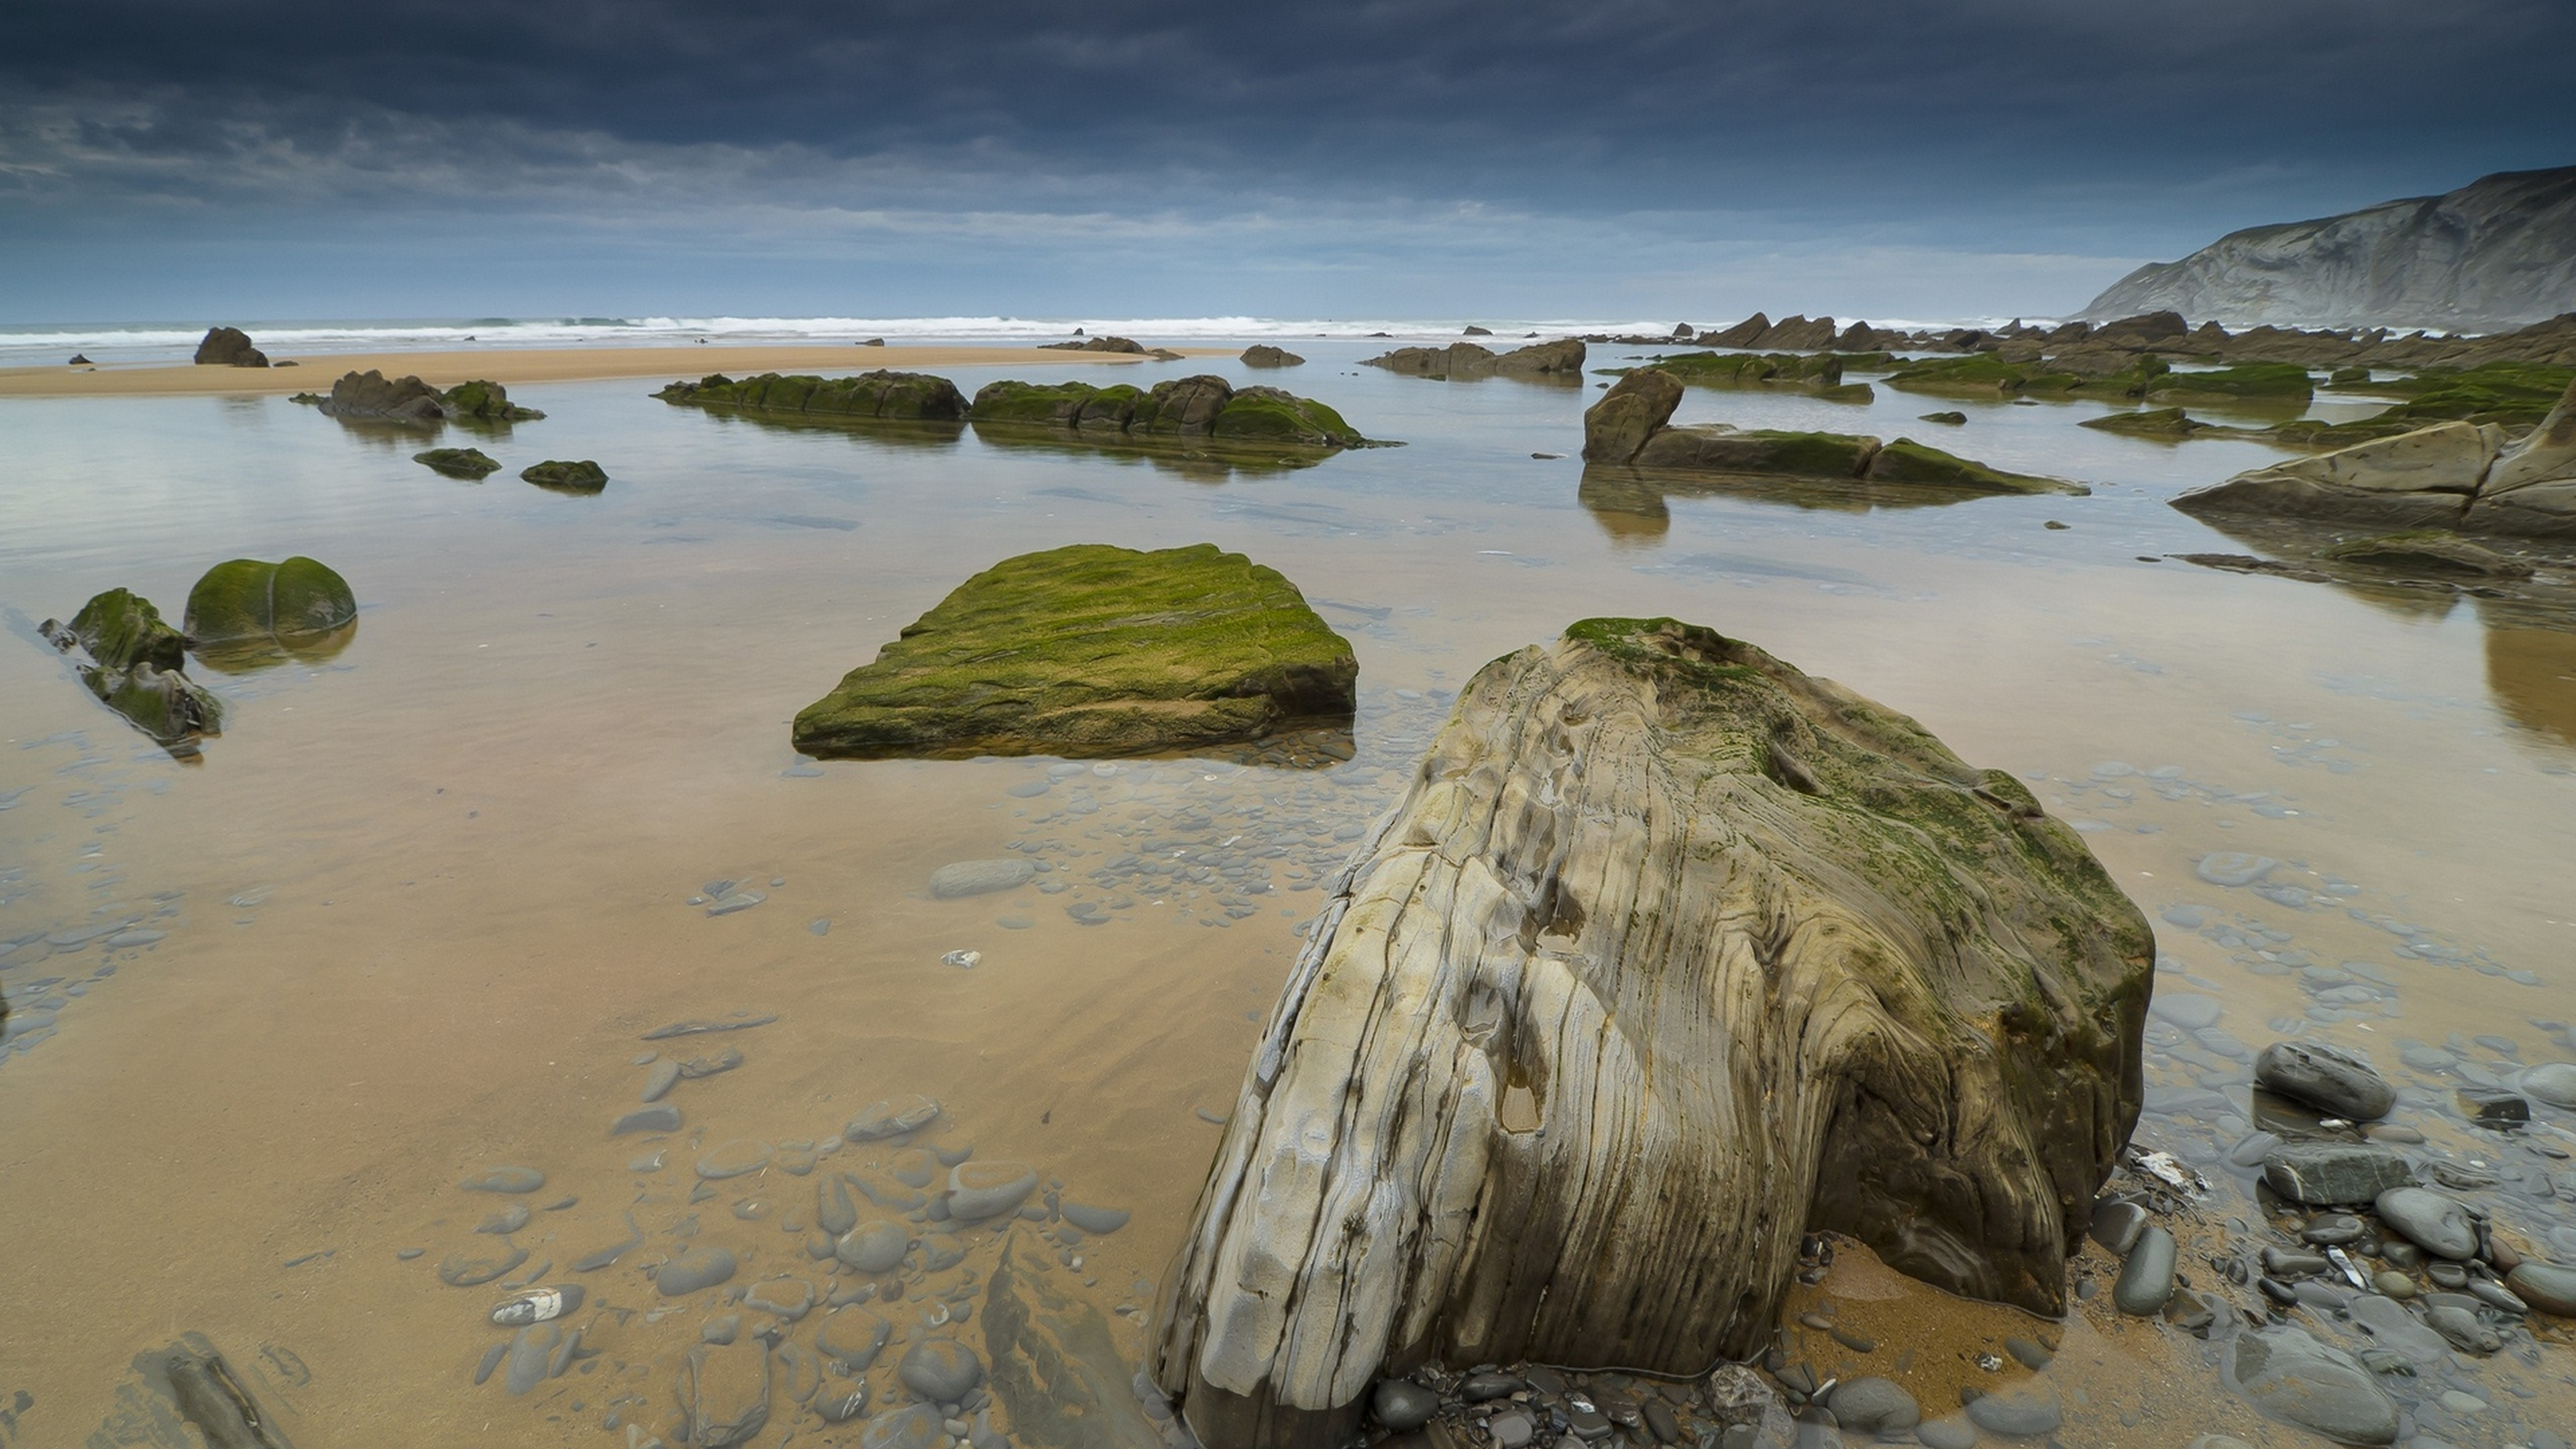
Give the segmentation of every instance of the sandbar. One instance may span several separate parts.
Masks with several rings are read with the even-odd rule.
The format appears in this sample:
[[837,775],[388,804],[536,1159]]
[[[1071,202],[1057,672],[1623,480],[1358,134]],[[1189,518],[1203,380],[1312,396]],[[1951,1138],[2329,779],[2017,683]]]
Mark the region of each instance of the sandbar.
[[[0,397],[203,395],[265,395],[327,391],[347,371],[377,370],[394,377],[414,375],[442,388],[476,377],[509,385],[626,378],[695,379],[714,372],[742,375],[766,372],[852,373],[880,368],[902,371],[955,367],[1141,363],[1155,360],[1145,355],[1022,347],[935,345],[732,345],[709,344],[622,348],[482,349],[314,355],[295,359],[296,367],[249,368],[164,364],[0,368]],[[1232,349],[1172,349],[1188,357],[1231,356]]]

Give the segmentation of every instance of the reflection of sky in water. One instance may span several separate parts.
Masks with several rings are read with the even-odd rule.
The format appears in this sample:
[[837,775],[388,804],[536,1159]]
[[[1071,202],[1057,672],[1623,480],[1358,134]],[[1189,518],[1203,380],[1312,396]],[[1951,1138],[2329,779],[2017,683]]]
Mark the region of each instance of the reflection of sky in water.
[[[645,382],[521,387],[547,420],[470,438],[506,470],[465,484],[408,461],[433,435],[350,430],[282,399],[10,402],[13,469],[0,483],[0,697],[0,984],[14,1013],[0,1085],[43,1084],[0,1122],[0,1213],[27,1231],[25,1301],[48,1322],[18,1381],[94,1407],[146,1344],[91,1301],[148,1298],[240,1346],[291,1343],[333,1392],[295,1402],[335,1427],[401,1420],[460,1434],[504,1411],[496,1386],[466,1393],[491,1333],[431,1271],[486,1212],[452,1184],[489,1161],[540,1160],[577,1197],[553,1243],[566,1259],[622,1237],[629,1199],[650,1254],[702,1239],[822,1279],[782,1223],[812,1210],[812,1179],[777,1174],[696,1204],[691,1166],[738,1137],[797,1154],[875,1098],[926,1090],[948,1105],[944,1136],[1138,1214],[1089,1244],[1030,1232],[1007,1248],[1017,1280],[1093,1310],[1114,1353],[1129,1355],[1180,1221],[1319,877],[1403,788],[1454,692],[1486,661],[1591,614],[1671,615],[1710,624],[1916,715],[1970,762],[2013,770],[2084,837],[2157,923],[2169,992],[2215,999],[2215,1022],[2158,1020],[2149,1136],[2227,1182],[2246,1049],[2287,1030],[2408,1050],[2423,1089],[2566,1049],[2531,1023],[2567,985],[2564,862],[2576,858],[2576,638],[2492,603],[2229,574],[2138,557],[2245,549],[2163,501],[2277,454],[2240,441],[2161,445],[2074,427],[2101,406],[1978,404],[1881,391],[1869,406],[1693,389],[1681,419],[1912,436],[2007,469],[2080,478],[2094,494],[1840,512],[1713,490],[1660,490],[1604,508],[1576,456],[1589,388],[1442,384],[1353,366],[1376,344],[1315,343],[1294,373],[1237,375],[1324,398],[1369,435],[1407,442],[1287,471],[1210,473],[985,440],[764,427],[653,402]],[[1166,762],[1057,774],[1046,761],[800,764],[785,720],[968,574],[1005,555],[1079,540],[1162,547],[1205,538],[1282,569],[1360,653],[1362,701],[1350,761],[1299,772]],[[25,627],[122,583],[172,608],[211,561],[315,555],[356,586],[365,624],[335,657],[204,679],[231,707],[227,731],[186,774],[95,706]],[[780,1021],[741,1035],[745,1065],[674,1091],[688,1124],[662,1170],[630,1173],[642,1146],[600,1134],[635,1098],[637,1034],[671,1019],[758,1007]],[[1007,894],[935,903],[920,883],[941,862],[1005,856],[1051,867]],[[700,1314],[598,1336],[664,1394]],[[160,1244],[202,1239],[201,1211],[265,1234],[165,1284]],[[514,476],[545,457],[599,459],[613,480],[596,498],[546,494]],[[979,1239],[918,1311],[996,1276],[1006,1245]],[[714,921],[684,900],[711,879],[751,880],[765,901]],[[165,1106],[205,1101],[248,1134],[218,1150]],[[1142,371],[1069,364],[1025,376],[1151,382],[1200,362]],[[2109,1359],[2094,1391],[2135,1398],[2136,1359]],[[584,1435],[618,1395],[585,1386]],[[876,1182],[896,1164],[880,1153],[843,1158]],[[658,1307],[634,1276],[601,1291]]]

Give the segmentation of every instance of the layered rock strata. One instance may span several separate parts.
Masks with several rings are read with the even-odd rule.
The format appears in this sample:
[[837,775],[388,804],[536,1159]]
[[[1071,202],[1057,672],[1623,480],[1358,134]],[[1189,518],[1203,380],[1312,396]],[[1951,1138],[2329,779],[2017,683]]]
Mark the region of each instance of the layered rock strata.
[[2068,1260],[2140,1107],[2140,1043],[2153,949],[2148,925],[2069,828],[2049,818],[2010,773],[1969,768],[1910,720],[1713,631],[1664,620],[1594,620],[1489,665],[1470,683],[1403,801],[1329,887],[1324,911],[1263,1032],[1157,1312],[1153,1371],[1204,1442],[1240,1449],[1337,1444],[1357,1425],[1370,1384],[1429,1362],[1537,1361],[1686,1375],[1767,1341],[1808,1228],[1851,1233],[1900,1269],[1949,1290],[2056,1313]]

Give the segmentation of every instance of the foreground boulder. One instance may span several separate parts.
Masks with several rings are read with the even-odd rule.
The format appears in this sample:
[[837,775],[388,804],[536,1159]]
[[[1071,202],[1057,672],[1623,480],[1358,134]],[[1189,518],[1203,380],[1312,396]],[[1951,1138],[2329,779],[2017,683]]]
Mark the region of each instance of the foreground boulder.
[[186,640],[163,620],[152,602],[121,587],[96,595],[65,625],[49,618],[39,629],[60,650],[84,649],[90,662],[74,664],[83,683],[101,701],[162,745],[179,745],[199,735],[220,733],[221,702],[187,677],[183,670]]
[[195,364],[264,368],[270,366],[269,358],[254,345],[245,332],[229,326],[218,326],[210,329],[197,348],[193,358]]
[[1769,1343],[1805,1229],[1846,1232],[1927,1283],[2053,1315],[2062,1308],[2066,1265],[2141,1105],[2140,1042],[2154,945],[2147,923],[2080,842],[2009,773],[1969,768],[1910,720],[1713,631],[1664,620],[1593,620],[1485,667],[1468,686],[1404,799],[1340,875],[1257,1047],[1157,1313],[1154,1372],[1204,1442],[1242,1449],[1343,1443],[1374,1380],[1424,1364],[1531,1361],[1685,1375]]
[[667,402],[713,409],[779,414],[803,414],[888,421],[960,422],[967,414],[966,400],[951,381],[935,375],[878,370],[844,378],[768,373],[737,381],[717,373],[696,382],[675,381],[653,395]]
[[192,646],[209,662],[228,655],[244,662],[327,650],[330,638],[356,620],[356,606],[350,586],[337,572],[309,557],[294,556],[278,563],[249,559],[233,559],[209,569],[192,588],[186,608],[185,631]]
[[1199,442],[1327,448],[1357,447],[1367,441],[1328,405],[1265,385],[1239,388],[1210,374],[1159,382],[1149,391],[1125,385],[1098,387],[1079,382],[1037,384],[1008,380],[991,383],[978,391],[967,415],[977,427],[1042,428],[1067,432],[1092,441]]
[[2576,384],[2572,384],[2537,429],[2517,442],[2500,425],[2451,421],[2251,471],[2173,499],[2173,506],[2190,514],[2304,519],[2377,528],[2443,528],[2543,538],[2576,538]]
[[1586,413],[1585,461],[1655,470],[1737,475],[1771,475],[1852,483],[1915,485],[1974,493],[2089,493],[2083,486],[2058,479],[2008,473],[1902,437],[1889,444],[1868,436],[1738,429],[1726,425],[1670,426],[1668,421],[1681,400],[1684,384],[1670,372],[1648,367],[1628,374]]
[[1149,553],[1089,543],[1011,558],[968,580],[822,699],[797,714],[792,736],[797,749],[816,756],[870,757],[1045,753],[1087,757],[1140,755],[1256,740],[1302,723],[1349,724],[1355,707],[1356,662],[1350,646],[1313,612],[1295,586],[1275,571],[1206,544]]
[[1438,348],[1422,347],[1400,348],[1375,358],[1364,359],[1364,364],[1402,373],[1456,380],[1498,375],[1571,380],[1579,378],[1586,355],[1585,343],[1574,338],[1528,345],[1499,355],[1478,344],[1462,342]]
[[558,491],[593,494],[603,491],[608,481],[608,476],[600,465],[591,460],[546,460],[522,470],[520,475],[523,480],[537,486]]
[[344,419],[429,424],[452,420],[507,422],[542,419],[543,412],[510,403],[503,384],[486,380],[470,380],[443,391],[415,376],[387,379],[379,370],[346,373],[334,383],[331,393],[317,404],[325,414]]

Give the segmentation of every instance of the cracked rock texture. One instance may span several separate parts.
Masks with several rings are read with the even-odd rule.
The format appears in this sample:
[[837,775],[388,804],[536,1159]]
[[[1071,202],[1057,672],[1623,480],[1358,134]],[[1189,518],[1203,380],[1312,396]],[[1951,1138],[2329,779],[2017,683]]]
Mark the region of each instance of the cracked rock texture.
[[1154,1372],[1204,1442],[1224,1449],[1338,1443],[1357,1427],[1371,1382],[1425,1363],[1536,1361],[1691,1375],[1767,1341],[1807,1229],[1849,1232],[1902,1270],[1949,1290],[2057,1313],[2067,1257],[2136,1117],[2153,940],[2146,922],[2079,841],[2006,772],[1972,770],[1911,720],[1703,627],[1603,618],[1488,665],[1467,688],[1406,797],[1344,870],[1265,1030],[1157,1312]]

